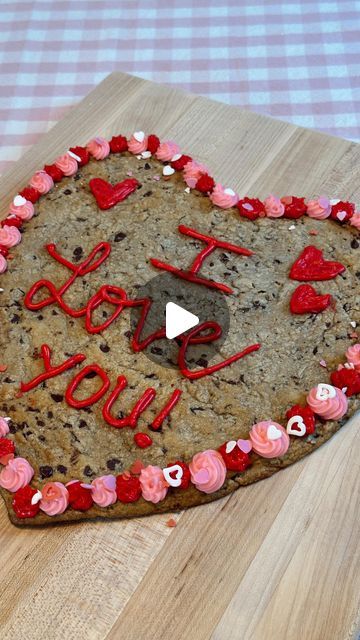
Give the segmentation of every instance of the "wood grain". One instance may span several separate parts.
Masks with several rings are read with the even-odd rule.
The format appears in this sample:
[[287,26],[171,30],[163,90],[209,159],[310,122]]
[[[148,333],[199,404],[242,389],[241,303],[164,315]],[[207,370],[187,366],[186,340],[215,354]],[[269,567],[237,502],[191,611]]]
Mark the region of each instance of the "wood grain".
[[[263,482],[242,489],[220,501],[176,515],[178,526],[173,529],[166,527],[167,515],[122,522],[92,523],[43,529],[17,529],[10,524],[3,503],[0,507],[1,580],[0,585],[1,637],[37,639],[141,640],[151,638],[231,640],[264,639],[289,640],[355,640],[360,628],[360,566],[358,543],[360,536],[359,467],[360,419],[355,416],[345,428],[315,454]],[[210,166],[218,179],[244,193],[263,196],[269,192],[311,194],[323,192],[360,201],[360,151],[358,145],[287,124],[118,73],[110,76],[16,164],[1,181],[0,209],[4,214],[12,196],[45,161],[49,161],[75,143],[84,143],[96,133],[106,136],[141,129],[176,139],[185,150]]]

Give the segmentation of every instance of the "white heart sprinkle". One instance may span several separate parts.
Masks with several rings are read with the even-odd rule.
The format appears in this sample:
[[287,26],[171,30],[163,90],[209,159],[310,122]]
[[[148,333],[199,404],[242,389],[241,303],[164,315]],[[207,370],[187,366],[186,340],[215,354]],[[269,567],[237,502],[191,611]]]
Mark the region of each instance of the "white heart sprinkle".
[[296,226],[295,225],[291,225],[289,228],[289,230],[295,230],[296,228]]
[[182,154],[181,153],[177,153],[179,154],[175,154],[171,159],[171,162],[179,160],[182,156]]
[[11,420],[11,418],[10,417],[6,417],[4,418],[6,422],[10,422]]
[[226,448],[226,454],[231,453],[231,451],[233,451],[237,444],[237,442],[233,440],[228,442],[227,441]]
[[343,221],[346,217],[346,211],[341,211],[337,213],[337,218],[341,221]]
[[163,175],[165,176],[169,176],[175,173],[175,170],[169,165],[165,165],[163,169]]
[[336,389],[331,385],[323,383],[319,383],[317,387],[316,398],[318,400],[325,401],[331,398],[337,397],[336,396]]
[[[173,487],[177,487],[180,486],[183,475],[183,470],[181,466],[177,464],[175,464],[171,466],[164,469],[163,470],[163,474],[165,479],[169,485]],[[171,477],[170,473],[173,473],[176,472],[175,478]]]
[[138,155],[135,157],[139,160],[143,159],[142,158],[142,155]]
[[141,156],[143,159],[147,159],[151,157],[152,155],[151,151],[147,151],[149,150],[142,152]]
[[136,131],[135,133],[134,131],[133,137],[139,142],[143,142],[145,137],[145,133],[142,131]]
[[70,150],[67,152],[69,156],[73,158],[78,162],[82,161],[81,160],[81,158],[77,155],[71,151]]
[[42,498],[42,493],[38,490],[33,496],[31,500],[31,505],[35,505],[39,503]]
[[235,196],[235,192],[230,188],[226,188],[225,187],[224,192],[226,195]]
[[4,292],[4,289],[2,288],[0,288],[0,293]]
[[348,363],[348,362],[344,364],[344,368],[349,369],[355,369],[355,367],[354,363]]
[[343,387],[342,390],[343,393],[345,394],[348,388],[347,387]]
[[332,199],[329,201],[332,206],[333,206],[337,205],[340,201],[340,199]]
[[354,321],[351,321],[350,324],[354,329],[357,325],[358,324]]
[[[286,429],[288,434],[300,437],[306,434],[306,426],[302,417],[298,415],[295,415],[289,419]],[[294,428],[294,425],[297,425],[297,429]]]
[[282,431],[275,426],[274,424],[270,424],[267,430],[267,436],[269,440],[277,440],[282,437]]
[[13,204],[16,206],[21,206],[25,205],[27,201],[24,197],[20,195],[16,195],[13,200]]
[[184,189],[185,193],[190,194],[190,187],[187,187]]

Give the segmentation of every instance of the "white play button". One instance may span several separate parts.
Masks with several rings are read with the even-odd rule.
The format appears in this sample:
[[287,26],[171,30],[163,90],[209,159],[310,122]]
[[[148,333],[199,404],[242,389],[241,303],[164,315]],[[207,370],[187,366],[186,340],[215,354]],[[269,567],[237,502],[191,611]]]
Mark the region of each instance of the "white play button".
[[166,336],[168,339],[172,339],[199,324],[199,318],[195,315],[171,301],[166,304]]

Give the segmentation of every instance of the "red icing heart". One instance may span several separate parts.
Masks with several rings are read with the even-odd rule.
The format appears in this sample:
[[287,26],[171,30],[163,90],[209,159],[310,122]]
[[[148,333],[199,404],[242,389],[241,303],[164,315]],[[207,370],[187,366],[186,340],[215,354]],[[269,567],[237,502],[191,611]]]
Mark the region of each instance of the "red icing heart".
[[314,288],[310,285],[299,285],[292,294],[290,301],[290,309],[293,314],[320,313],[330,306],[332,299],[330,294],[321,295],[317,294]]
[[89,186],[95,198],[100,209],[106,210],[114,206],[118,203],[126,199],[130,194],[136,190],[140,183],[134,178],[129,178],[118,183],[113,186],[108,182],[100,178],[94,178],[89,181]]
[[333,279],[339,274],[345,271],[345,266],[338,262],[324,260],[322,251],[313,245],[305,247],[305,248],[293,265],[290,271],[289,277],[292,279],[302,281],[317,281]]

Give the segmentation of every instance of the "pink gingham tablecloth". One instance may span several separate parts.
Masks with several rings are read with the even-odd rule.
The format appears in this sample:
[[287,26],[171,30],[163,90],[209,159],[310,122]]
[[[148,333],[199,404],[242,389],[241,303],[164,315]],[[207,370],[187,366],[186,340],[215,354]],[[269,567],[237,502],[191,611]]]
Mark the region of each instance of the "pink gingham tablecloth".
[[9,2],[0,0],[0,97],[2,150],[0,168],[2,173],[71,107],[113,70],[119,70],[164,83],[306,126],[355,140],[359,140],[360,2],[356,0],[179,0],[58,0],[13,0]]

